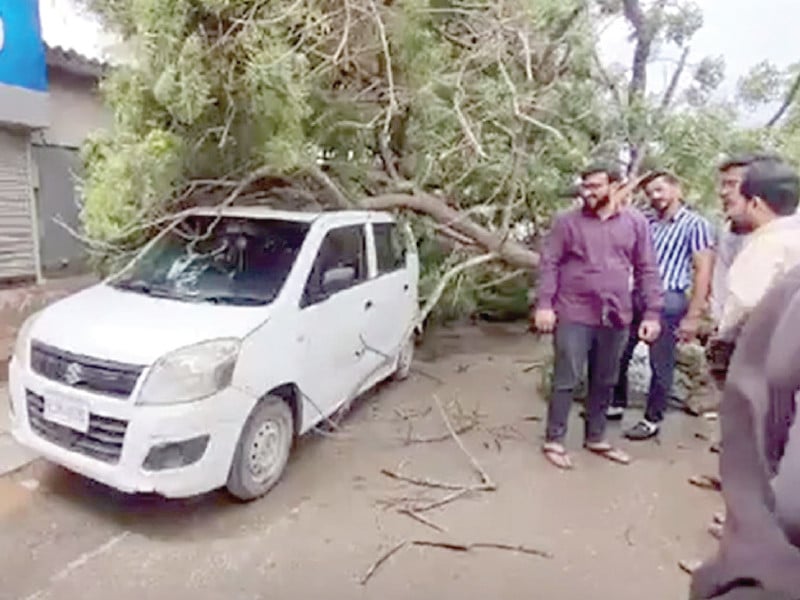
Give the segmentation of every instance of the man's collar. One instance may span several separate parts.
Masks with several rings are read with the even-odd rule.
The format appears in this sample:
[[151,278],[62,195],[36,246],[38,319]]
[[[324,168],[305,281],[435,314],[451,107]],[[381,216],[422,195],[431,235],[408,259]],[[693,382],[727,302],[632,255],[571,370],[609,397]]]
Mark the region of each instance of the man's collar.
[[592,209],[584,202],[581,207],[581,211],[583,215],[603,221],[611,219],[617,217],[621,213],[622,209],[621,207],[618,207],[614,210],[606,217],[601,217],[597,212]]

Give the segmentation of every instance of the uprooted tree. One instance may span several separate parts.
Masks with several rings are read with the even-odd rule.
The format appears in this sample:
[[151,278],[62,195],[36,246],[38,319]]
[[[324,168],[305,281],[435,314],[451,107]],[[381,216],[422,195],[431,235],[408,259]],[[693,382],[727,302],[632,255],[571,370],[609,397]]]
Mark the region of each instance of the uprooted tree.
[[[89,140],[84,147],[83,234],[99,266],[112,270],[187,205],[255,202],[303,210],[325,207],[399,209],[412,216],[423,254],[423,290],[435,302],[449,282],[470,276],[471,293],[458,298],[459,285],[452,286],[456,313],[468,311],[499,290],[519,290],[538,258],[522,241],[536,237],[560,204],[560,192],[591,156],[618,157],[623,147],[690,172],[691,183],[710,182],[707,164],[734,142],[753,138],[731,127],[731,112],[724,106],[710,106],[702,96],[719,78],[719,66],[707,61],[688,66],[685,49],[672,85],[659,99],[647,94],[645,66],[661,43],[685,48],[701,22],[689,1],[649,3],[636,0],[97,0],[79,0],[125,39],[134,60],[112,70],[101,86],[115,118],[112,130]],[[605,69],[596,52],[598,30],[608,18],[627,19],[636,44],[629,72],[621,75]],[[693,67],[692,98],[679,96],[682,71]]]
[[419,234],[445,248],[430,282],[469,260],[471,265],[498,261],[514,269],[532,269],[538,257],[520,242],[519,223],[525,221],[529,229],[545,224],[566,174],[575,171],[602,135],[590,72],[592,35],[588,11],[582,0],[481,2],[346,0],[92,0],[89,6],[126,37],[134,49],[135,63],[115,69],[102,84],[114,115],[113,131],[86,144],[83,223],[92,248],[105,261],[135,247],[185,203],[259,202],[302,209],[320,207],[406,209],[421,217],[415,220]]

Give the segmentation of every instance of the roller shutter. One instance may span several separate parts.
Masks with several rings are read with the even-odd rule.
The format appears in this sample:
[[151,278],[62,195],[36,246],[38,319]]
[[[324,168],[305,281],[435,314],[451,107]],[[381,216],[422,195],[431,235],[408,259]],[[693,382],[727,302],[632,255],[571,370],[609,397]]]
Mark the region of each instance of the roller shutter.
[[14,278],[36,276],[36,269],[33,216],[31,210],[31,197],[28,152],[28,134],[0,128],[0,281]]

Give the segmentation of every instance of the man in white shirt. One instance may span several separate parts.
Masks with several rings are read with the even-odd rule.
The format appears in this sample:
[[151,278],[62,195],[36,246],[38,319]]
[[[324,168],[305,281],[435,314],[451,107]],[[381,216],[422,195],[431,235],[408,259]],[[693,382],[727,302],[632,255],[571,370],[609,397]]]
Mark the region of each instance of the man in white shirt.
[[731,266],[727,276],[727,295],[723,304],[718,326],[718,338],[728,342],[733,342],[748,315],[769,290],[779,279],[800,262],[800,221],[796,214],[800,189],[800,180],[794,170],[782,161],[765,159],[753,162],[748,169],[741,187],[746,203],[744,212],[734,217],[735,225],[743,231],[751,231],[747,240]]

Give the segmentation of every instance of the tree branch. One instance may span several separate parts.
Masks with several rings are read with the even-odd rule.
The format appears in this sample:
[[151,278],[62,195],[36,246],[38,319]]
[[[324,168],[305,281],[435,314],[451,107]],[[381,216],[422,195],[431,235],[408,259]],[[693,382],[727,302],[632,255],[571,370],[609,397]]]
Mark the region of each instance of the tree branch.
[[518,242],[492,232],[475,223],[437,197],[429,194],[421,193],[415,195],[397,194],[387,194],[366,199],[360,204],[365,208],[375,210],[387,210],[403,208],[430,216],[435,220],[472,239],[477,244],[512,266],[532,269],[539,265],[539,255]]
[[792,104],[800,89],[800,73],[798,73],[792,86],[786,96],[782,104],[778,110],[768,122],[766,125],[767,129],[774,127],[783,116]]
[[677,66],[672,76],[669,84],[662,98],[660,109],[660,113],[665,113],[669,107],[674,97],[681,77],[685,68],[687,59],[690,52],[690,47],[686,46],[682,53]]

